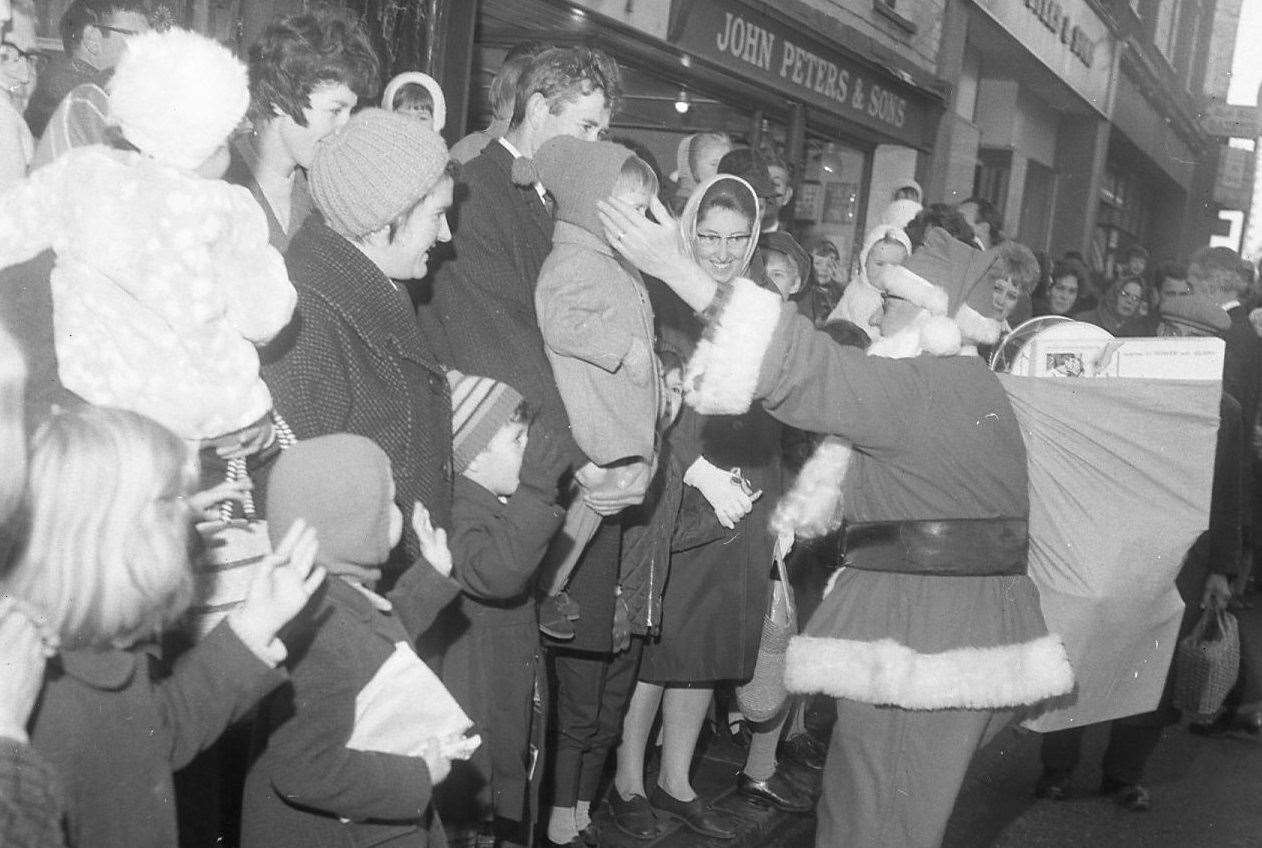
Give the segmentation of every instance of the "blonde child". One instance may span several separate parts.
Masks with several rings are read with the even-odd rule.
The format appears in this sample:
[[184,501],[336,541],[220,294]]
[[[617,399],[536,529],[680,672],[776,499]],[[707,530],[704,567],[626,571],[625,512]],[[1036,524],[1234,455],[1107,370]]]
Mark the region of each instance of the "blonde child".
[[271,340],[289,321],[297,298],[280,255],[270,246],[264,212],[246,189],[219,181],[228,163],[227,140],[245,114],[249,101],[246,67],[224,47],[195,33],[173,29],[133,37],[110,82],[111,119],[131,150],[94,146],[73,149],[10,189],[0,207],[0,267],[22,262],[51,247],[57,257],[51,276],[56,357],[61,384],[90,403],[129,409],[147,415],[188,441],[227,458],[253,453],[271,440],[271,396],[260,377],[257,347]]
[[272,555],[263,561],[242,605],[157,681],[151,675],[158,635],[180,617],[191,595],[192,581],[187,548],[191,530],[190,488],[197,475],[195,460],[184,441],[144,416],[118,409],[85,407],[55,415],[33,439],[26,504],[29,531],[22,554],[0,590],[26,606],[58,643],[29,733],[33,747],[53,765],[66,789],[68,845],[98,848],[167,848],[178,843],[171,772],[184,766],[286,676],[276,666],[287,656],[276,632],[303,608],[325,574],[312,566],[316,545],[313,533],[296,523]]

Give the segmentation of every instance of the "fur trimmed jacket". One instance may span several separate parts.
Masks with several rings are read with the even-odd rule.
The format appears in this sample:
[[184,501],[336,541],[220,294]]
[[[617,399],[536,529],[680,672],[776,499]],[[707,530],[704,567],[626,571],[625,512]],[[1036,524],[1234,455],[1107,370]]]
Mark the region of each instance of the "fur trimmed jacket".
[[51,246],[57,258],[51,276],[56,354],[62,385],[91,403],[124,408],[147,415],[186,439],[207,439],[233,432],[254,423],[272,408],[271,396],[259,373],[258,346],[270,341],[290,320],[297,297],[280,254],[269,245],[267,225],[256,202],[245,189],[183,172],[144,156],[97,146],[75,149],[10,189],[0,207],[0,267],[24,262]]

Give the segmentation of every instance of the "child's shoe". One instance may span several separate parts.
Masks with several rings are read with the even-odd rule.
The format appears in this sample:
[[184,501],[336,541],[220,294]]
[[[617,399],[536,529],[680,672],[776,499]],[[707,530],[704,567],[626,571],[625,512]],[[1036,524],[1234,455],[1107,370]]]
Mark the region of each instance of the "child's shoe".
[[[571,618],[567,615],[559,601],[564,595],[544,598],[538,605],[538,627],[541,632],[553,639],[559,641],[568,641],[574,639],[576,634]],[[576,608],[578,604],[568,601]]]

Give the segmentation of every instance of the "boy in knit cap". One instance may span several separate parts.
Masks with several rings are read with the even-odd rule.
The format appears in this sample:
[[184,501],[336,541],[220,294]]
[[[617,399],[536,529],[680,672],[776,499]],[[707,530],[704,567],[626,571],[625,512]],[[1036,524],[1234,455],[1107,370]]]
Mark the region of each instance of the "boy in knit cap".
[[567,464],[559,447],[544,433],[529,435],[529,412],[519,393],[501,381],[449,371],[452,402],[452,456],[455,475],[451,546],[455,563],[453,575],[464,592],[458,604],[459,635],[448,645],[443,663],[444,681],[471,716],[485,742],[468,763],[458,763],[445,787],[441,806],[450,824],[489,826],[499,839],[511,839],[522,831],[531,773],[527,770],[539,645],[533,587],[534,575],[564,512],[556,505],[558,481]]
[[[642,212],[659,189],[656,175],[646,163],[623,146],[607,142],[589,142],[562,135],[545,143],[532,159],[517,159],[513,178],[520,184],[541,183],[557,201],[553,248],[541,270],[535,293],[536,309],[546,352],[578,446],[595,465],[606,466],[652,463],[656,437],[655,426],[660,390],[654,350],[653,312],[640,273],[619,258],[602,233],[596,214],[596,202],[615,195]],[[564,587],[566,566],[571,567],[601,520],[594,511],[579,504],[580,520],[567,522],[567,531],[574,539],[573,552],[552,584],[554,591]]]
[[[396,503],[390,460],[379,446],[363,436],[341,433],[304,440],[280,455],[270,475],[267,500],[273,538],[280,542],[280,529],[302,519],[319,537],[317,560],[329,574],[306,617],[309,627],[296,627],[286,637],[294,648],[288,685],[263,703],[256,728],[258,754],[251,766],[243,798],[242,845],[248,848],[295,848],[319,844],[388,844],[416,848],[445,844],[441,824],[430,808],[431,793],[449,772],[451,760],[468,758],[478,739],[464,736],[471,722],[411,647],[409,635],[392,604],[376,592],[381,567],[403,533],[404,517]],[[449,575],[453,564],[443,531],[435,529],[420,502],[408,510],[423,553],[415,566]],[[436,600],[451,601],[455,586]]]

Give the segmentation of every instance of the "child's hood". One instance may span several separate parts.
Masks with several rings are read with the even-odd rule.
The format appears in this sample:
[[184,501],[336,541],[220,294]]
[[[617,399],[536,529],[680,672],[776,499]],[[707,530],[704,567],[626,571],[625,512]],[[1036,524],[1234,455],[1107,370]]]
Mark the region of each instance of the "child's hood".
[[635,154],[623,145],[602,141],[590,142],[567,136],[558,136],[544,143],[532,157],[520,157],[514,162],[512,177],[518,185],[529,185],[538,182],[551,194],[556,204],[556,219],[577,225],[604,240],[604,230],[597,215],[596,202],[610,197],[624,163]]
[[342,433],[301,441],[280,454],[268,479],[267,502],[268,531],[274,546],[279,543],[295,520],[301,518],[316,531],[319,545],[317,561],[333,574],[354,573],[379,567],[389,557],[392,514],[390,493],[392,477],[390,460],[381,448],[366,437]]

